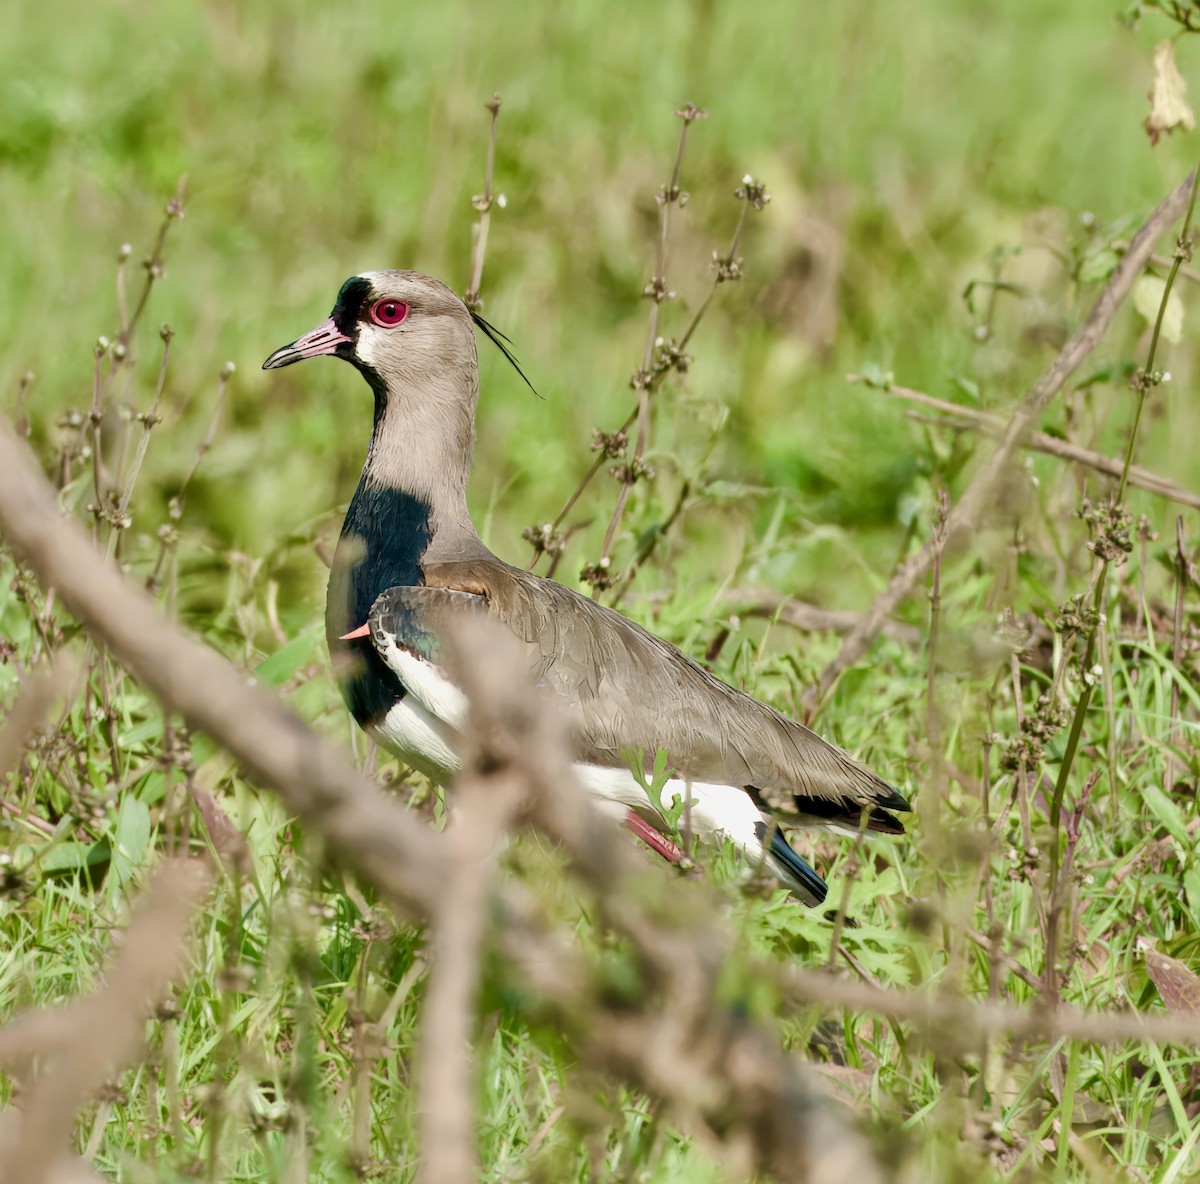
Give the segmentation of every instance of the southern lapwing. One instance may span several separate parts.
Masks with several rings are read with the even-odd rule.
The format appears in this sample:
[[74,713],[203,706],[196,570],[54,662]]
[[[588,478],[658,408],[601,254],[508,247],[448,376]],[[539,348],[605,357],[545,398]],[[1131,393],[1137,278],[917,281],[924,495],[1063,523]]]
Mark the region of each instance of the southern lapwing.
[[802,901],[814,906],[826,898],[826,883],[786,841],[779,825],[904,833],[889,810],[907,811],[908,803],[891,785],[807,728],[717,679],[689,657],[629,619],[562,585],[512,566],[490,553],[471,522],[466,498],[478,388],[476,325],[503,349],[493,329],[441,282],[411,271],[392,270],[357,275],[343,284],[329,320],[267,358],[263,369],[277,369],[316,355],[335,355],[357,366],[375,395],[374,423],[363,471],[346,516],[329,580],[326,621],[329,646],[347,703],[356,720],[377,742],[438,781],[448,780],[456,770],[458,741],[467,713],[465,697],[438,665],[439,640],[448,622],[461,614],[483,613],[509,629],[526,646],[534,680],[560,697],[569,718],[578,778],[602,808],[621,819],[660,854],[677,862],[682,852],[665,834],[670,828],[629,763],[665,750],[672,773],[660,802],[685,802],[692,831],[704,839],[728,838],[748,860],[775,873]]

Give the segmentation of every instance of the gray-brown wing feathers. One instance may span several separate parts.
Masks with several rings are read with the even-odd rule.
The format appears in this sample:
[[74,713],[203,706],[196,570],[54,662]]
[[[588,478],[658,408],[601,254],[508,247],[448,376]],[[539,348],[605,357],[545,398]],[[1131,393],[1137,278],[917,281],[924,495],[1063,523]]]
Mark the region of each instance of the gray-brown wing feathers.
[[793,814],[804,809],[795,799],[813,798],[844,803],[850,814],[865,805],[907,810],[905,800],[885,781],[804,726],[726,684],[666,642],[621,615],[569,589],[495,560],[437,564],[426,569],[428,584],[470,591],[486,597],[491,614],[528,644],[536,679],[562,696],[575,733],[578,759],[613,766],[625,765],[624,752],[642,749],[650,761],[658,748],[666,749],[673,769],[693,780],[754,787],[772,809]]

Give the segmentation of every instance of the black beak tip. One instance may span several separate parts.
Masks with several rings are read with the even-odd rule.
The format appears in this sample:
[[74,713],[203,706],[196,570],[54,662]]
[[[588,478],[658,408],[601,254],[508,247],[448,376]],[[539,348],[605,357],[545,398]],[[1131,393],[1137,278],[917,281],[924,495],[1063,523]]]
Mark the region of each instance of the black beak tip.
[[302,359],[300,355],[293,350],[290,345],[275,351],[262,364],[262,370],[272,370],[282,368]]

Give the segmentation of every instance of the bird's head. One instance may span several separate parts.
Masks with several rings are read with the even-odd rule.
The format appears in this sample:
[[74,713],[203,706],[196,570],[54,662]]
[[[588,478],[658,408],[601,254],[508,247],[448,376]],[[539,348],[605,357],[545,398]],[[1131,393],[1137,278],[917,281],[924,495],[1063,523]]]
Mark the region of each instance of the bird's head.
[[351,362],[363,372],[374,389],[399,388],[456,372],[473,372],[477,362],[471,312],[449,288],[435,279],[407,270],[366,272],[348,279],[341,288],[329,318],[309,332],[271,354],[263,364],[263,369],[277,369],[315,356],[332,355]]
[[386,270],[365,273],[349,278],[340,289],[330,317],[308,333],[272,353],[263,364],[263,369],[278,369],[315,356],[332,355],[353,363],[364,375],[377,394],[448,380],[452,386],[465,380],[473,387],[477,364],[473,326],[478,326],[525,379],[503,336],[440,281],[410,270]]

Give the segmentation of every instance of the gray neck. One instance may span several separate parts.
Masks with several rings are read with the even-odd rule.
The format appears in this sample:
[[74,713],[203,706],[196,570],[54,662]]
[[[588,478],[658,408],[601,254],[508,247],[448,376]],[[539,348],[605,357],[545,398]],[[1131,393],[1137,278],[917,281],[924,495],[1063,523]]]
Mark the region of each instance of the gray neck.
[[467,482],[470,470],[478,381],[476,372],[465,374],[461,371],[453,375],[424,375],[420,388],[392,386],[382,390],[374,381],[376,397],[375,421],[360,488],[365,490],[394,491],[428,504],[430,512],[430,537],[421,559],[439,561],[489,554],[472,523],[467,506]]

